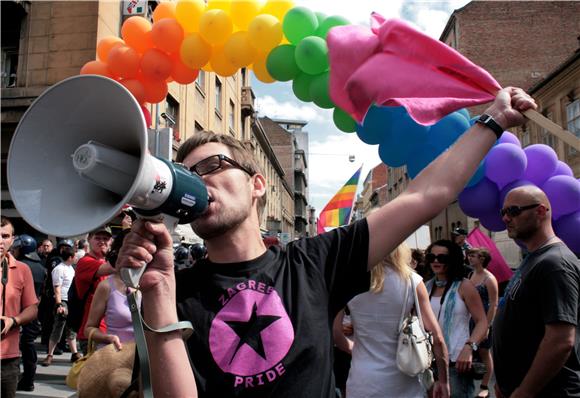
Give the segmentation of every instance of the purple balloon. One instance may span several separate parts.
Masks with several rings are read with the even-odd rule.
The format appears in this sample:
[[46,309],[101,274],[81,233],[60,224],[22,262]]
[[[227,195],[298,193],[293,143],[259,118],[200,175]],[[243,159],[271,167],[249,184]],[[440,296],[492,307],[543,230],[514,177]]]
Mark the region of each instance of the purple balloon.
[[524,150],[528,160],[526,169],[523,178],[530,181],[539,186],[540,186],[549,178],[554,175],[558,164],[558,160],[557,155],[551,147],[543,144],[528,145]]
[[503,143],[497,145],[491,149],[486,158],[486,177],[492,181],[496,182],[498,187],[502,187],[509,183],[522,177],[527,165],[527,160],[525,152],[517,145],[510,143]]
[[517,137],[517,136],[512,133],[508,131],[504,131],[504,132],[501,136],[498,141],[498,144],[510,143],[519,146],[521,149],[521,143]]
[[499,201],[500,207],[503,207],[504,202],[507,195],[512,189],[522,186],[531,185],[535,186],[536,185],[531,182],[526,180],[517,180],[511,183],[510,183],[502,188],[500,192]]
[[[556,220],[562,216],[580,210],[580,182],[573,177],[562,175],[558,175],[548,179],[542,186],[542,189],[549,198],[552,209],[552,218]],[[580,235],[580,230],[578,232]]]
[[565,163],[561,161],[558,161],[558,164],[555,172],[554,175],[566,175],[574,178],[574,174],[570,166]]
[[557,236],[564,241],[564,242],[576,255],[580,254],[580,211],[564,216],[554,222],[554,229]]
[[479,219],[482,225],[489,230],[497,232],[502,231],[506,229],[506,225],[502,220],[500,213],[499,208],[480,216]]
[[480,215],[495,211],[496,211],[499,206],[499,192],[496,184],[484,177],[480,182],[472,187],[465,188],[458,196],[459,204],[463,212],[470,217],[479,218]]

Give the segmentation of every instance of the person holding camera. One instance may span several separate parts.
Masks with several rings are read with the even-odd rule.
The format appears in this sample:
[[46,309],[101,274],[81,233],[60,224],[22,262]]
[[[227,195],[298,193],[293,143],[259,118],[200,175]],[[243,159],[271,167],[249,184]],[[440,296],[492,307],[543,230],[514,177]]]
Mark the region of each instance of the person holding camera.
[[64,247],[61,251],[62,262],[55,267],[51,274],[55,297],[55,313],[54,322],[48,345],[48,353],[41,365],[46,367],[52,364],[55,349],[62,336],[63,332],[66,332],[66,339],[71,351],[71,363],[77,360],[82,356],[77,352],[76,333],[70,329],[66,323],[68,312],[68,293],[75,275],[75,271],[73,267],[74,257],[74,249],[70,247]]

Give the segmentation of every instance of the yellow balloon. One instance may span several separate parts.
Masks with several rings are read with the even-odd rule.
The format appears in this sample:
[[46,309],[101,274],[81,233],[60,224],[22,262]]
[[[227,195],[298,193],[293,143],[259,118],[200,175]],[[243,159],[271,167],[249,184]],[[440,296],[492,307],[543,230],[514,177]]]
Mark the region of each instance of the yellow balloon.
[[251,45],[248,32],[240,31],[231,35],[230,37],[224,46],[224,52],[227,60],[233,65],[239,68],[244,67],[252,63],[256,55],[256,51]]
[[255,61],[251,68],[253,71],[257,79],[264,83],[272,83],[276,81],[269,73],[266,66],[267,52],[266,54],[262,53],[257,56]]
[[232,18],[234,24],[241,30],[248,30],[248,27],[252,21],[256,16],[260,10],[261,6],[256,0],[232,0],[231,6],[231,10],[230,14]]
[[205,10],[205,4],[203,0],[179,0],[177,3],[175,12],[176,18],[182,27],[186,32],[197,32],[199,29],[199,21]]
[[257,49],[262,52],[267,52],[278,45],[282,39],[283,34],[282,29],[282,25],[276,17],[268,14],[263,14],[255,17],[249,26],[248,32],[249,34],[251,44]]
[[212,47],[203,39],[199,33],[189,33],[183,41],[181,45],[180,52],[182,62],[187,66],[193,69],[198,69],[207,64],[210,59],[212,54]]
[[213,72],[213,68],[211,66],[210,62],[209,62],[200,69],[206,72]]
[[214,9],[205,12],[202,16],[200,22],[200,33],[207,42],[213,45],[223,45],[231,35],[233,30],[233,24],[229,15],[222,10]]
[[230,12],[231,5],[231,1],[229,0],[208,0],[207,3],[207,8],[208,10],[215,9],[219,9],[224,11],[229,14]]
[[268,0],[262,9],[261,8],[260,14],[269,14],[275,16],[281,23],[283,20],[285,15],[290,9],[294,7],[294,2],[291,0]]
[[232,65],[226,57],[223,46],[215,46],[213,49],[213,53],[210,62],[211,67],[215,73],[221,76],[226,77],[234,75],[237,71],[239,67]]

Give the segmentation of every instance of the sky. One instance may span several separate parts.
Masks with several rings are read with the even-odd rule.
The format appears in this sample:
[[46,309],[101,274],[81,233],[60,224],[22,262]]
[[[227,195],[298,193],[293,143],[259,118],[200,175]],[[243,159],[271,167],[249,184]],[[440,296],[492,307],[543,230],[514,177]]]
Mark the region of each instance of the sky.
[[[362,188],[362,182],[370,170],[381,162],[377,152],[378,147],[365,144],[354,134],[343,133],[335,127],[332,118],[332,111],[319,108],[312,103],[304,103],[297,99],[292,92],[291,82],[277,82],[270,84],[261,83],[252,76],[252,87],[256,96],[256,108],[260,117],[267,116],[271,118],[301,120],[309,122],[303,129],[309,133],[309,202],[316,210],[317,215],[331,198],[345,183],[359,167],[363,166],[358,194]],[[464,0],[439,1],[391,0],[358,0],[354,1],[332,0],[295,0],[296,5],[307,7],[313,11],[331,15],[339,15],[348,19],[352,24],[369,26],[371,12],[375,11],[387,18],[400,18],[412,24],[421,31],[435,38],[439,38],[450,16],[454,10],[462,7],[470,1]],[[350,155],[354,155],[354,163],[349,160]]]

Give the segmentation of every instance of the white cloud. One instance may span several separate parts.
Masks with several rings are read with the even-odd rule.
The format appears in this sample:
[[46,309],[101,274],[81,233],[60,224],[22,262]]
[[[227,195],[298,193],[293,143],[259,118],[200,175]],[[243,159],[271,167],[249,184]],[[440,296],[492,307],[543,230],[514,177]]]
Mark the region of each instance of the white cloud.
[[271,118],[291,119],[296,120],[316,121],[323,122],[328,120],[324,112],[313,104],[303,104],[298,101],[280,101],[270,95],[267,95],[256,98],[256,108],[261,116],[267,116]]

